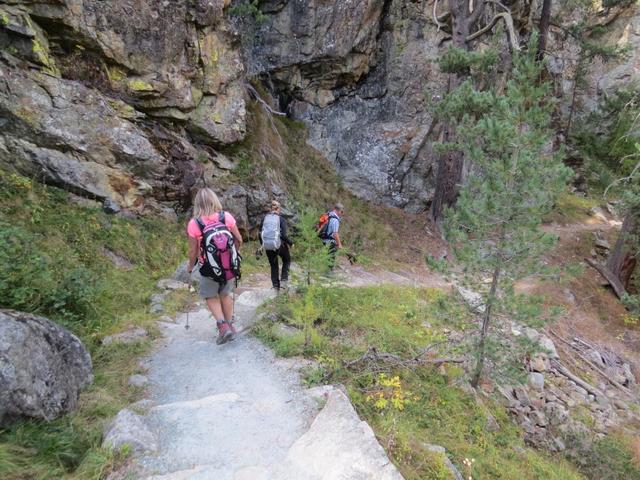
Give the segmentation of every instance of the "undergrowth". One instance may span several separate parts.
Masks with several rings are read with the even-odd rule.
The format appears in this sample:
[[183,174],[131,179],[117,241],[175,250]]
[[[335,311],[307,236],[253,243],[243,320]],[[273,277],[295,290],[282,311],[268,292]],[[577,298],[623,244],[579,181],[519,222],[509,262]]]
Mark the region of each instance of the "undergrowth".
[[[314,360],[316,365],[304,373],[306,384],[341,383],[347,387],[351,399],[362,418],[370,423],[378,438],[407,480],[450,478],[442,463],[442,458],[430,451],[428,444],[444,445],[450,458],[467,479],[601,479],[591,473],[609,468],[610,479],[637,478],[625,476],[631,467],[625,462],[630,455],[614,448],[598,448],[598,470],[582,464],[579,469],[560,455],[554,455],[526,447],[522,440],[522,433],[502,406],[489,400],[478,403],[464,387],[464,371],[453,363],[438,369],[431,366],[392,369],[371,365],[346,368],[345,364],[361,357],[370,347],[405,358],[412,358],[428,345],[444,341],[457,330],[463,330],[468,321],[467,310],[441,290],[391,286],[357,288],[317,287],[281,296],[268,307],[273,312],[264,316],[253,332],[282,356],[304,356]],[[487,416],[492,415],[500,426],[496,431],[488,427]],[[278,323],[284,323],[295,329],[283,329]]]
[[[127,345],[113,344],[104,347],[100,341],[102,337],[135,325],[145,326],[154,335],[153,316],[149,311],[148,301],[158,279],[168,275],[186,255],[182,229],[177,223],[155,218],[133,220],[107,215],[99,209],[74,205],[66,192],[39,184],[27,178],[0,172],[0,307],[36,313],[62,324],[78,335],[90,351],[94,368],[94,383],[82,394],[78,411],[50,422],[35,420],[21,421],[0,432],[0,478],[9,480],[61,478],[102,479],[125,458],[127,452],[111,452],[100,448],[103,424],[126,405],[136,400],[138,392],[127,385],[128,376],[140,370],[135,359],[148,350],[150,340]],[[119,267],[105,254],[110,252],[121,258],[126,268]]]
[[554,222],[562,224],[581,223],[586,222],[591,216],[590,212],[592,208],[596,207],[602,203],[602,199],[581,196],[566,192],[559,197],[552,212],[543,219],[547,223]]

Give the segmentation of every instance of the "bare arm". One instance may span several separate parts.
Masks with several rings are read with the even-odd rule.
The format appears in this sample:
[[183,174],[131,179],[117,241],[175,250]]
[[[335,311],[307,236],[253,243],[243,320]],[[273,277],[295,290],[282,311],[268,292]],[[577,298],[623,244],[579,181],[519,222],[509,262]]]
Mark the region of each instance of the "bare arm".
[[340,237],[338,232],[336,232],[333,234],[333,238],[335,239],[337,247],[340,249],[342,248],[342,245]]
[[190,236],[188,237],[189,255],[189,260],[188,269],[190,274],[193,268],[197,261],[198,255],[199,244],[198,239]]
[[234,225],[230,230],[234,237],[236,241],[236,247],[239,251],[243,243],[243,240],[241,235],[237,227],[237,225]]

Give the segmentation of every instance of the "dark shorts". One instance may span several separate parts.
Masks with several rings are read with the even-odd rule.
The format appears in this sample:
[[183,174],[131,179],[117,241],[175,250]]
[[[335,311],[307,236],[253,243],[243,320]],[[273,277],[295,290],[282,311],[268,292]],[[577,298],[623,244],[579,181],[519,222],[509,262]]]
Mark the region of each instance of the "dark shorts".
[[223,284],[219,283],[212,279],[201,275],[200,278],[200,296],[205,299],[217,297],[230,295],[233,291],[235,283],[235,279],[231,279]]

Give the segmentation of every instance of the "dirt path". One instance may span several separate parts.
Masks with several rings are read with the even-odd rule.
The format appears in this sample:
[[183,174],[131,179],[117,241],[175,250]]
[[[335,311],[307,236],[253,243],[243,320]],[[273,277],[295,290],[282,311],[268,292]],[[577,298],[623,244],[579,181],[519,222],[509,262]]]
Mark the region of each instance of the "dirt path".
[[[157,451],[138,459],[133,469],[138,477],[150,480],[316,480],[401,479],[368,425],[360,420],[344,393],[334,388],[303,389],[293,362],[275,358],[271,351],[254,338],[244,334],[229,344],[216,346],[214,334],[215,326],[207,310],[201,304],[198,310],[189,314],[190,329],[185,330],[186,315],[179,316],[174,323],[162,323],[164,340],[149,359],[150,398],[152,404],[144,418],[157,440]],[[274,294],[264,283],[254,281],[236,299],[237,326],[241,329],[255,322],[257,306]]]

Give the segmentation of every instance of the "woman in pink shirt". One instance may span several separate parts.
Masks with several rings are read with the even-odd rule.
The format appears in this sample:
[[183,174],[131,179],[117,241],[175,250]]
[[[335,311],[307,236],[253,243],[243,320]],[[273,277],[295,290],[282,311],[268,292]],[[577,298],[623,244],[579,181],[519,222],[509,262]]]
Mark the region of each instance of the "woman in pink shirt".
[[[197,262],[201,267],[204,261],[202,247],[202,230],[198,221],[205,227],[219,221],[221,214],[224,218],[224,223],[234,237],[236,249],[240,248],[243,242],[242,237],[237,227],[235,218],[229,212],[223,212],[220,201],[215,193],[210,188],[203,188],[197,193],[194,203],[194,217],[189,221],[187,229],[189,245],[189,270],[190,274]],[[233,316],[233,302],[231,296],[235,283],[232,279],[222,283],[201,275],[200,280],[200,295],[206,302],[216,321],[219,333],[217,341],[218,344],[224,343],[234,338],[234,332],[231,323]]]

